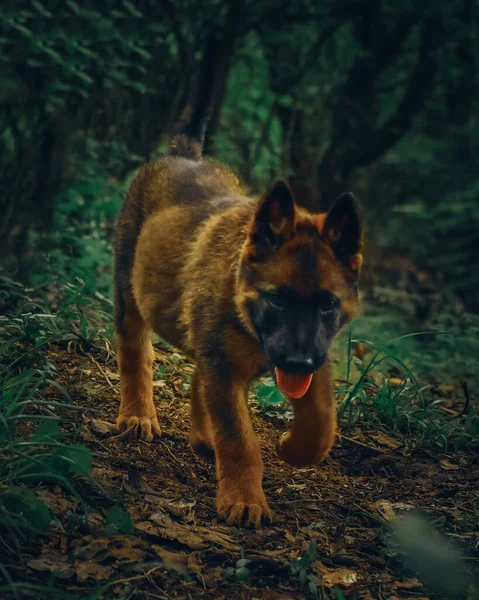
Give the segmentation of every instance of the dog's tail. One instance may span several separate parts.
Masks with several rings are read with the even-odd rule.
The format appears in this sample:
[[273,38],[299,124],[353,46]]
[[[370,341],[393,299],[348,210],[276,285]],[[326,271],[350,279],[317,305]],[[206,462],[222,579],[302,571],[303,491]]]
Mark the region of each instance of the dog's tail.
[[185,134],[176,134],[173,138],[170,143],[167,153],[167,155],[171,156],[196,160],[200,160],[202,156],[203,142],[200,140],[192,138]]
[[198,96],[198,101],[193,111],[186,110],[183,117],[180,122],[176,127],[176,134],[171,141],[167,154],[173,156],[196,160],[200,160],[202,156],[207,127],[212,111],[213,92],[210,89],[200,90]]
[[169,155],[197,160],[201,159],[208,123],[215,106],[216,96],[215,76],[216,72],[215,53],[217,49],[214,41],[210,40],[206,47],[199,67],[196,98],[194,109],[185,112],[188,116],[184,116],[176,128],[176,133],[171,142],[167,154]]

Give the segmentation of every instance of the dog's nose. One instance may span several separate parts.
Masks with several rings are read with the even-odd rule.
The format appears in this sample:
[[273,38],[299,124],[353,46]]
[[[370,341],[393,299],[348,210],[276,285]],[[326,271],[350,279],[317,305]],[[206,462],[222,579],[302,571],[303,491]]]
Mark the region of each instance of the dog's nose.
[[309,358],[300,357],[296,357],[288,357],[284,362],[284,371],[290,373],[309,373],[313,372],[314,368],[314,364],[313,359]]

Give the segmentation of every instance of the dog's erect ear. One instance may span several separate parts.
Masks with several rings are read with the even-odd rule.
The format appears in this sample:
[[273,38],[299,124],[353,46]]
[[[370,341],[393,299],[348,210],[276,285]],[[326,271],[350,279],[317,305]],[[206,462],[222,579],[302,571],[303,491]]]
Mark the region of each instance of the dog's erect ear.
[[322,234],[323,238],[332,248],[334,253],[339,260],[354,271],[359,272],[361,267],[363,258],[362,254],[363,244],[362,229],[359,215],[356,203],[352,194],[347,193],[340,196],[327,214],[322,229]]
[[294,235],[295,205],[293,193],[288,184],[282,180],[277,180],[269,191],[265,193],[259,202],[250,233],[250,244],[258,248],[260,254],[266,251],[270,251],[275,250]]

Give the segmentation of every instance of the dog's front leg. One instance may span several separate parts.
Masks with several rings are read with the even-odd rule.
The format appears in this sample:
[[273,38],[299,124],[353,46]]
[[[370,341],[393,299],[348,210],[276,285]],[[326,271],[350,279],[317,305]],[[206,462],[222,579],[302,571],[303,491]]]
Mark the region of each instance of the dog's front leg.
[[208,413],[212,427],[218,483],[216,502],[218,514],[230,524],[258,527],[263,522],[270,522],[272,518],[262,487],[263,465],[259,443],[253,430],[247,405],[248,382],[238,380],[230,373],[219,373],[217,369],[205,368],[199,365],[197,371],[201,395]]
[[298,399],[290,399],[294,412],[294,420],[289,432],[284,434],[278,445],[278,454],[281,459],[293,466],[300,467],[318,463],[326,457],[335,441],[337,423],[336,416],[336,408],[332,392],[331,370],[328,362],[321,369],[314,374],[309,389],[303,397]]

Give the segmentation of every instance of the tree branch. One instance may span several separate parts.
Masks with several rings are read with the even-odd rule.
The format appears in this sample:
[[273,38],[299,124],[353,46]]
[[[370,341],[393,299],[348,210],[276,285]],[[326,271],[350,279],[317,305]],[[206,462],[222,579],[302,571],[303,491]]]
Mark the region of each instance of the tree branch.
[[440,29],[436,20],[428,19],[422,27],[420,43],[416,64],[410,77],[404,96],[396,111],[373,136],[375,142],[368,147],[356,163],[357,168],[369,164],[393,145],[405,134],[410,127],[413,119],[422,108],[430,90],[438,68],[435,54],[440,38]]

